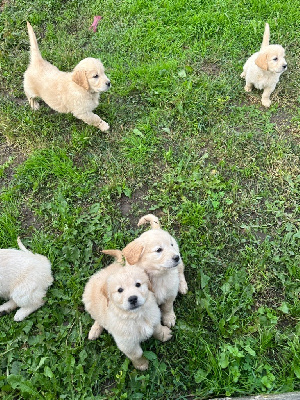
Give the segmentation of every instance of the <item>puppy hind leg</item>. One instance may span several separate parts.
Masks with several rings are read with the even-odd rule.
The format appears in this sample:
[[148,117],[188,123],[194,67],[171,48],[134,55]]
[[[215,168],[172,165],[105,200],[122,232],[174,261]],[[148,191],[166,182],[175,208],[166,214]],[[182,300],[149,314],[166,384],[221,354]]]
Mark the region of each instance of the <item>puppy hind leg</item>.
[[30,106],[33,110],[38,110],[39,108],[39,103],[34,99],[39,96],[38,95],[34,93],[34,91],[28,87],[25,88],[25,83],[24,85],[24,90]]
[[27,316],[35,311],[43,305],[43,303],[41,304],[37,304],[33,306],[29,307],[22,307],[18,310],[14,316],[14,320],[19,322],[20,321],[24,320]]
[[12,311],[18,307],[16,303],[13,299],[10,299],[10,300],[0,306],[0,315],[3,315]]
[[101,334],[103,330],[103,327],[96,321],[95,321],[89,332],[88,337],[89,340],[94,340],[98,338]]

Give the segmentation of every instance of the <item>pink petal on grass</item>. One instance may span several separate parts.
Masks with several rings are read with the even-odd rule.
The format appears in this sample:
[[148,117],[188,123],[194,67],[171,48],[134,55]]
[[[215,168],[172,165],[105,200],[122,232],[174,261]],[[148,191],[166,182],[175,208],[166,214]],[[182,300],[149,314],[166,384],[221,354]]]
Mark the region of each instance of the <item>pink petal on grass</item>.
[[97,26],[99,22],[102,18],[102,16],[94,16],[94,20],[92,24],[89,28],[89,29],[93,29],[94,32],[96,32],[97,28]]

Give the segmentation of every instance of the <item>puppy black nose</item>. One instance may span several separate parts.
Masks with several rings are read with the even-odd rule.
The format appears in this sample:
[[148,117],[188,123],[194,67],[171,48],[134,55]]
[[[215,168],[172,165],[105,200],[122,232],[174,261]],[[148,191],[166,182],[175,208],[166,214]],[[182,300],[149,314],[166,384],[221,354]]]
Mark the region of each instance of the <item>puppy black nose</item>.
[[285,70],[287,68],[287,64],[284,64],[283,67]]
[[173,260],[176,262],[178,262],[180,258],[177,254],[176,256],[173,257]]
[[128,298],[128,302],[131,304],[129,305],[136,305],[137,303],[138,297],[136,296],[131,296]]
[[106,84],[109,88],[111,84],[110,81],[107,81]]

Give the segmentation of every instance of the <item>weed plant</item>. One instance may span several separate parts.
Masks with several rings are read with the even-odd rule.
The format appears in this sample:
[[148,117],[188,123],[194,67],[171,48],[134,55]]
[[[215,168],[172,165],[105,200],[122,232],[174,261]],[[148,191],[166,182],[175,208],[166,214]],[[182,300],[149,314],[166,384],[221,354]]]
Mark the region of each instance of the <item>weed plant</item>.
[[[0,6],[0,248],[15,247],[18,234],[29,248],[48,257],[52,263],[55,282],[48,292],[45,305],[22,322],[14,323],[12,314],[0,317],[0,399],[206,399],[215,397],[300,390],[299,298],[300,286],[299,257],[300,221],[299,194],[300,173],[299,160],[300,116],[299,107],[300,1],[164,0],[151,1],[141,0],[64,1],[58,0],[3,0]],[[105,248],[122,248],[143,231],[136,226],[140,216],[150,212],[159,216],[163,227],[177,237],[185,265],[189,291],[186,296],[178,296],[175,305],[177,320],[172,341],[162,344],[152,338],[142,345],[151,367],[145,372],[138,372],[117,348],[111,336],[105,333],[97,341],[89,342],[87,336],[92,320],[84,310],[81,299],[84,287],[90,275],[111,262],[99,252]],[[27,19],[33,24],[43,56],[62,70],[71,70],[84,56],[100,57],[112,82],[111,90],[103,94],[96,112],[111,125],[111,130],[105,134],[71,116],[55,113],[43,103],[38,111],[30,110],[23,91],[22,78],[28,63]],[[245,94],[240,76],[245,59],[259,49],[266,21],[270,23],[272,43],[279,43],[286,48],[288,67],[272,96],[272,106],[268,109],[261,107],[259,90]],[[96,33],[89,29],[95,15],[103,16]]]

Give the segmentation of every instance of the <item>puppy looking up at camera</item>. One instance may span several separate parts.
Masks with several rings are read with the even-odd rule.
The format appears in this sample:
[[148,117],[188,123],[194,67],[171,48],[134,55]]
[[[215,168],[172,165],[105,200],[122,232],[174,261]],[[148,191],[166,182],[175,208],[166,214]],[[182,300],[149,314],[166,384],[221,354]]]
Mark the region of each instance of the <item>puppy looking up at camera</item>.
[[127,245],[122,251],[127,264],[142,268],[149,276],[152,288],[159,306],[161,308],[163,324],[169,327],[175,326],[176,317],[173,308],[173,303],[178,293],[185,294],[188,289],[184,274],[184,265],[181,258],[177,242],[169,233],[161,229],[158,218],[152,214],[148,214],[139,220],[138,226],[148,223],[150,223],[152,228],[142,234],[136,239]]
[[258,89],[263,90],[262,99],[262,103],[265,107],[269,107],[271,103],[270,96],[275,89],[277,83],[278,83],[280,76],[287,68],[287,63],[285,59],[285,51],[283,47],[279,45],[269,45],[270,31],[268,22],[266,24],[263,39],[260,51],[252,55],[245,63],[241,77],[246,79],[245,91],[250,92],[253,86]]
[[42,58],[32,26],[27,22],[28,33],[30,40],[30,64],[24,75],[24,89],[31,108],[35,110],[40,107],[35,98],[39,97],[53,109],[61,113],[71,113],[77,118],[104,131],[109,130],[109,125],[98,116],[92,112],[99,105],[99,93],[107,91],[110,87],[110,81],[105,74],[103,65],[98,59],[92,58],[86,58],[79,62],[72,72],[63,72]]
[[53,280],[51,273],[51,266],[50,262],[45,256],[38,254],[34,254],[25,248],[20,239],[17,239],[20,250],[14,249],[0,249],[0,297],[9,300],[0,306],[0,314],[8,313],[20,306],[14,317],[14,321],[21,321],[44,304],[43,298],[46,294],[48,287],[52,284]]
[[104,328],[112,335],[119,349],[132,361],[136,369],[145,370],[148,368],[148,360],[142,355],[143,353],[140,343],[153,336],[162,341],[167,341],[172,337],[170,329],[161,325],[161,314],[153,293],[149,290],[150,284],[148,277],[145,272],[138,268],[126,267],[122,266],[122,253],[118,250],[104,250],[103,253],[111,255],[117,259],[114,263],[96,273],[91,277],[86,285],[83,295],[83,301],[86,310],[95,321],[89,332],[88,339],[93,340],[98,339]]

